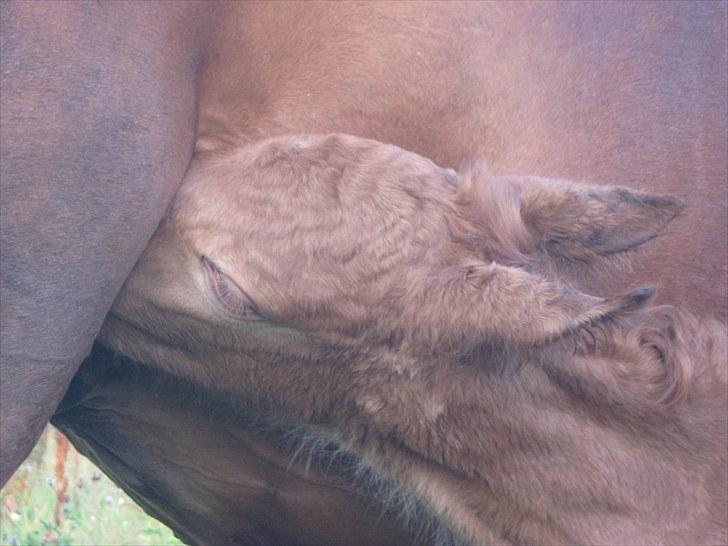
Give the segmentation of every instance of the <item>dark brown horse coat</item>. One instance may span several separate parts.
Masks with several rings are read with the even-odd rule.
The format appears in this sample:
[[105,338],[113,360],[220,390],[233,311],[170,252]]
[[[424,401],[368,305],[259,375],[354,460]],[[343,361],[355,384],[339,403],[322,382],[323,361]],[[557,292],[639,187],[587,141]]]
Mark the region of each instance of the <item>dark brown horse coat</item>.
[[[726,319],[726,11],[725,2],[615,5],[529,4],[418,4],[326,5],[194,4],[120,4],[10,3],[2,4],[2,85],[0,119],[2,194],[2,346],[0,406],[2,481],[6,480],[30,448],[61,397],[118,290],[153,231],[180,180],[194,149],[203,152],[237,145],[277,133],[343,131],[397,144],[450,167],[480,155],[499,172],[526,173],[629,185],[680,196],[689,206],[684,216],[620,278],[592,283],[592,291],[606,293],[628,284],[659,283],[661,300]],[[176,414],[171,401],[161,411]]]

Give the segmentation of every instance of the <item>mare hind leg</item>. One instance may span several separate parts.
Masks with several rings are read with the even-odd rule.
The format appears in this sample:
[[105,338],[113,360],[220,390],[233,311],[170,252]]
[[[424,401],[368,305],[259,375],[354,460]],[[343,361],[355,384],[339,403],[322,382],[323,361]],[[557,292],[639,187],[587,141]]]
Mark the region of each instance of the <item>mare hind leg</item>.
[[2,8],[2,81],[0,110],[2,179],[0,296],[3,302],[0,329],[0,485],[4,484],[33,446],[90,346],[118,290],[154,231],[184,174],[193,146],[196,111],[196,65],[203,39],[197,4],[135,4],[133,11],[123,4],[51,3],[3,3]]

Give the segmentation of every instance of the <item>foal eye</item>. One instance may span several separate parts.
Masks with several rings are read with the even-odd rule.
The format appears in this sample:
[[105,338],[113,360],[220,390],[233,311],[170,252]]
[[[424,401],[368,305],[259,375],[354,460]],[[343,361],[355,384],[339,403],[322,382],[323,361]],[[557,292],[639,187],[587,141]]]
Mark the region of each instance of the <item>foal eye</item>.
[[224,273],[209,259],[205,256],[201,256],[201,262],[206,272],[209,283],[215,296],[225,310],[234,315],[240,317],[256,313],[256,308],[249,296],[228,276]]

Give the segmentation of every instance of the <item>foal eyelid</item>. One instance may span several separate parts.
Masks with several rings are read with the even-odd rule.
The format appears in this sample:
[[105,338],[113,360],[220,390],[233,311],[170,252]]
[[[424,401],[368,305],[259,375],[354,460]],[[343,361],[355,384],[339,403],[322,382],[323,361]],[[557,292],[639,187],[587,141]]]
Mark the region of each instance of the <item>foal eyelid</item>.
[[236,316],[245,316],[256,312],[255,306],[251,298],[236,284],[234,280],[220,270],[210,259],[203,255],[201,261],[204,268],[213,293],[218,301],[225,310]]

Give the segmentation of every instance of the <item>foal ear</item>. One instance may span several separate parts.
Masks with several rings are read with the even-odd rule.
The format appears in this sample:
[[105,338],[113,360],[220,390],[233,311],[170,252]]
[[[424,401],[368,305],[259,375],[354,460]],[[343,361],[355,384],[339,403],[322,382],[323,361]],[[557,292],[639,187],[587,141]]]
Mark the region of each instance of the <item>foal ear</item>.
[[675,197],[644,193],[621,187],[588,185],[561,180],[529,176],[509,176],[505,179],[520,191],[521,215],[525,225],[540,247],[549,254],[571,260],[587,261],[596,256],[608,256],[632,250],[657,236],[662,229],[684,209],[684,203]]
[[612,299],[603,299],[585,294],[517,268],[492,263],[470,267],[465,280],[471,289],[459,292],[466,297],[462,302],[469,324],[463,330],[484,333],[490,338],[529,344],[545,343],[566,336],[583,328],[609,320],[642,307],[648,302],[654,291],[650,288],[642,288]]

